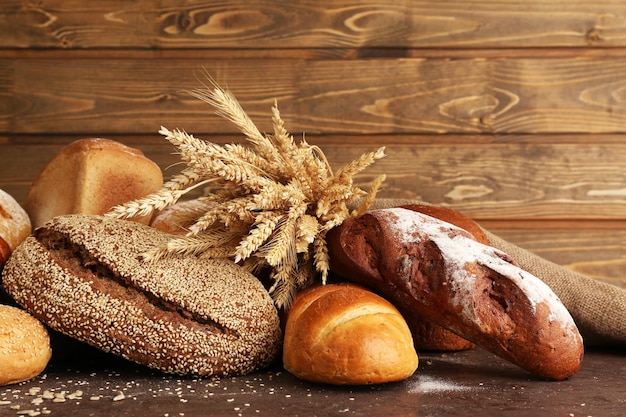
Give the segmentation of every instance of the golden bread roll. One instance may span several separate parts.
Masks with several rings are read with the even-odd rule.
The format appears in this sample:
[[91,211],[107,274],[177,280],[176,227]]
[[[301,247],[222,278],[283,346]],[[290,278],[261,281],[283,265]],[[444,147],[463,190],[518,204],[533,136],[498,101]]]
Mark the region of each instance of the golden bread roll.
[[[23,206],[29,215],[34,229],[54,217],[63,214],[103,214],[113,207],[145,196],[158,190],[163,184],[163,175],[158,165],[149,159],[139,150],[109,139],[93,138],[76,140],[62,148],[44,167],[33,182]],[[135,219],[146,224],[150,219]]]
[[346,283],[340,283],[314,287],[300,292],[293,301],[287,316],[283,348],[283,363],[286,370],[301,379],[316,382],[343,385],[376,384],[402,380],[412,375],[418,367],[418,359],[408,326],[396,308],[384,299],[362,287]]
[[143,260],[142,254],[157,245],[164,245],[171,236],[141,223],[94,215],[65,215],[56,217],[35,231],[13,253],[3,272],[3,288],[16,302],[53,329],[103,350],[168,373],[208,376],[221,376],[243,374],[265,367],[277,357],[281,341],[280,321],[274,303],[261,283],[243,268],[228,260],[199,259],[191,256],[173,256],[151,261]]
[[0,386],[26,381],[40,374],[46,367],[51,357],[50,340],[49,335],[43,324],[26,312],[16,307],[5,305],[0,305]]
[[31,232],[31,223],[28,215],[18,202],[9,194],[0,189],[0,271],[8,259],[11,253]]

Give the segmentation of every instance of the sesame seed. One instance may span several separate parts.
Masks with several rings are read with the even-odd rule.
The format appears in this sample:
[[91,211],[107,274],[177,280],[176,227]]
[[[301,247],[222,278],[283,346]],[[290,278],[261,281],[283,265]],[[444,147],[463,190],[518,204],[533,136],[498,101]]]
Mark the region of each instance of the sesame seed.
[[[39,241],[29,238],[22,248],[12,253],[16,260],[5,273],[4,283],[9,293],[19,302],[30,305],[40,319],[56,330],[120,356],[128,357],[131,353],[138,362],[166,372],[204,376],[248,373],[268,364],[276,357],[280,344],[280,326],[276,310],[267,292],[256,278],[232,262],[179,258],[166,260],[152,269],[141,263],[139,255],[154,245],[165,242],[168,237],[152,228],[116,219],[77,215],[60,217],[44,228],[53,236],[63,235],[85,248],[80,250],[129,283],[123,285],[107,276],[85,276],[51,261],[52,250],[45,246],[45,233]],[[153,297],[173,306],[172,311],[155,308],[156,315],[149,316],[131,299],[125,298],[126,291],[135,291],[137,297]],[[131,343],[113,340],[106,330],[111,327],[130,330],[123,338]],[[195,331],[200,322],[205,322],[210,331]],[[179,316],[176,309],[189,312],[194,319]],[[73,319],[67,311],[76,311],[82,320]],[[94,286],[92,278],[100,280],[104,285]],[[215,331],[213,323],[220,323],[221,330]],[[107,288],[112,291],[106,293],[95,288]],[[242,293],[242,287],[250,290]],[[189,320],[195,321],[188,327]]]
[[119,391],[118,391],[117,395],[113,397],[113,401],[120,401],[126,398],[123,392]]

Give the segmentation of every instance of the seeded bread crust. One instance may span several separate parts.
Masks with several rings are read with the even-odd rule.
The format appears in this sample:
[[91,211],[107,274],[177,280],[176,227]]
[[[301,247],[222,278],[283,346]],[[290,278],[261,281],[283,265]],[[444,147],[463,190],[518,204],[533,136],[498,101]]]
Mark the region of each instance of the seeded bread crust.
[[279,319],[276,309],[266,290],[256,278],[231,261],[178,257],[163,259],[153,263],[141,261],[141,254],[155,245],[164,243],[169,235],[135,222],[90,215],[67,215],[57,217],[36,231],[14,252],[3,273],[3,288],[22,306],[53,329],[106,351],[168,373],[208,376],[220,376],[245,374],[269,365],[277,356],[281,339]]

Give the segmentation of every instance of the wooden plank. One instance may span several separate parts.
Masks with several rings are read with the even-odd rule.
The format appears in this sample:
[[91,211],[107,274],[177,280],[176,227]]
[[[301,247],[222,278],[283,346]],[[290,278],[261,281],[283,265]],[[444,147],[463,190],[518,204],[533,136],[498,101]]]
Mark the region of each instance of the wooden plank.
[[522,2],[473,1],[470,8],[466,2],[457,0],[398,2],[367,0],[356,3],[348,0],[316,1],[265,0],[217,2],[204,0],[188,1],[111,0],[94,2],[55,0],[34,3],[13,0],[0,3],[0,48],[116,48],[122,45],[127,48],[306,48],[368,47],[399,48],[462,48],[503,47],[624,46],[626,42],[626,4],[620,0],[601,0],[593,2],[574,2],[559,0],[529,0]]
[[[586,144],[576,143],[486,143],[470,142],[432,143],[412,144],[406,141],[384,143],[384,138],[376,137],[361,138],[360,142],[350,141],[351,137],[335,137],[331,139],[308,137],[308,142],[320,145],[335,170],[364,153],[385,145],[387,156],[364,171],[358,180],[366,187],[374,177],[382,173],[387,174],[387,179],[380,193],[381,197],[418,199],[460,210],[480,221],[506,221],[567,220],[626,220],[626,143]],[[45,164],[65,144],[59,141],[49,144],[7,144],[0,146],[0,188],[10,190],[18,198],[24,198],[30,183]],[[168,143],[155,136],[144,142],[137,139],[129,142],[124,138],[117,138],[139,148],[164,169],[166,179],[181,167],[173,165],[180,161]],[[510,227],[507,222],[498,227]]]
[[182,91],[199,86],[198,73],[204,67],[217,81],[231,89],[251,116],[264,129],[269,129],[270,107],[276,97],[292,132],[306,132],[311,134],[470,133],[565,133],[588,132],[603,133],[626,132],[625,82],[621,74],[626,73],[626,58],[597,59],[468,59],[451,61],[446,59],[371,60],[228,60],[212,62],[200,60],[30,59],[0,60],[0,67],[14,67],[13,72],[0,79],[0,89],[10,92],[0,97],[0,107],[12,113],[0,119],[0,130],[22,133],[84,134],[88,135],[153,133],[163,124],[196,132],[233,133],[233,127],[212,114],[213,108]]

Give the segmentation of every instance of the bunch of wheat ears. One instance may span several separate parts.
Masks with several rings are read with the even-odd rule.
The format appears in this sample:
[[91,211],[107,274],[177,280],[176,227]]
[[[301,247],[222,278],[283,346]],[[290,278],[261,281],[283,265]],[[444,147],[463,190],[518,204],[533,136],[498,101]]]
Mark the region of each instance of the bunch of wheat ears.
[[[219,114],[237,126],[251,146],[236,144],[220,145],[196,138],[180,130],[170,131],[162,126],[160,133],[176,147],[186,167],[164,184],[160,190],[143,198],[113,208],[107,215],[122,218],[150,215],[176,203],[191,190],[206,186],[204,194],[196,199],[202,202],[202,209],[191,212],[187,235],[173,236],[164,247],[158,247],[143,255],[147,261],[174,254],[189,254],[201,257],[228,257],[254,273],[268,271],[272,283],[269,291],[278,308],[288,306],[295,294],[319,277],[324,284],[330,271],[326,238],[328,231],[342,223],[348,217],[358,215],[367,210],[384,179],[384,175],[376,177],[367,193],[356,185],[353,176],[384,156],[384,147],[363,155],[334,173],[322,151],[317,146],[309,144],[303,139],[297,144],[285,128],[275,101],[272,111],[273,134],[262,134],[232,94],[213,83],[191,91],[192,95],[214,106]],[[357,208],[350,211],[349,206],[360,201]]]

